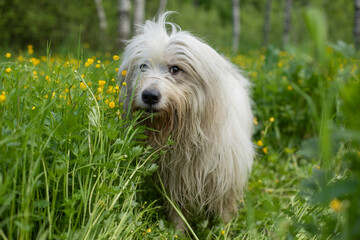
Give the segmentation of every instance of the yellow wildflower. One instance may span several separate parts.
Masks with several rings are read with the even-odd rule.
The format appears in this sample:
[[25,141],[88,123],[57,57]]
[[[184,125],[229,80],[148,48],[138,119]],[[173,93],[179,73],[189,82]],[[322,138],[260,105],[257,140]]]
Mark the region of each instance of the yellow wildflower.
[[46,100],[48,98],[48,94],[47,94],[44,96]]
[[30,60],[31,64],[32,62],[34,66],[38,65],[40,62],[40,60],[36,58],[31,58]]
[[114,55],[113,58],[114,61],[118,61],[120,57],[118,55]]
[[28,48],[28,52],[29,54],[33,54],[34,53],[33,48],[33,46],[32,45],[28,45],[27,48]]
[[90,58],[88,58],[85,64],[85,67],[88,67],[94,63],[94,59]]
[[34,106],[33,105],[32,110],[35,110],[36,107]]
[[80,87],[83,91],[84,90],[87,88],[85,84],[82,82],[80,82]]
[[290,85],[288,85],[287,88],[287,90],[292,91],[293,89],[294,88]]
[[100,68],[100,64],[96,64],[95,66],[96,68]]
[[254,117],[253,121],[254,125],[258,125],[258,121],[256,117]]
[[147,229],[146,233],[147,231],[147,233],[151,233],[151,229],[149,229],[151,228]]
[[261,147],[262,145],[263,147],[263,143],[262,140],[258,140],[257,143],[257,145]]
[[99,80],[98,82],[99,86],[104,86],[106,83],[107,82],[103,80]]
[[118,72],[120,70],[117,68],[115,68],[115,71]]
[[107,91],[105,92],[109,93],[112,93],[113,91],[113,86],[109,86]]
[[250,75],[251,77],[256,78],[258,74],[257,72],[251,72]]
[[46,74],[45,80],[50,83],[50,81],[51,81],[49,76],[47,75]]
[[268,154],[268,147],[265,147],[262,149],[265,154]]
[[0,103],[2,103],[6,101],[6,96],[4,92],[0,95]]
[[19,61],[24,61],[24,57],[20,55],[18,58]]
[[221,233],[223,235],[225,235],[225,230],[222,230]]
[[6,58],[10,58],[11,57],[11,53],[6,53],[5,56]]
[[125,70],[124,69],[121,73],[122,76],[126,76],[127,75],[127,71]]
[[10,73],[12,71],[10,67],[9,67],[8,68],[7,67],[5,71],[7,72],[5,73]]
[[282,62],[278,62],[278,64],[277,64],[279,68],[282,68],[283,64]]
[[342,209],[342,202],[340,200],[336,199],[335,199],[331,201],[330,204],[331,209],[335,212],[340,212]]
[[269,120],[270,122],[274,122],[275,121],[274,117],[271,117]]
[[115,102],[111,101],[110,103],[109,101],[109,106],[110,108],[114,108],[115,106]]
[[123,82],[122,85],[125,86],[126,86],[126,82]]

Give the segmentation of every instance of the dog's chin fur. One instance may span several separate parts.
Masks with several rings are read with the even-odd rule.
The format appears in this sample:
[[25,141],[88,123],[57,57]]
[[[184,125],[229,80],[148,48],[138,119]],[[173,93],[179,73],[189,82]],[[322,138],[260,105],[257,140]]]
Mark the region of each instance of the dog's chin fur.
[[[128,88],[123,88],[121,95],[125,96],[124,108],[142,109],[155,112],[152,117],[148,117],[149,113],[145,113],[146,117],[145,124],[156,131],[149,131],[149,142],[155,146],[164,145],[169,137],[176,143],[168,147],[168,151],[159,160],[160,174],[168,195],[173,202],[178,205],[186,216],[194,216],[202,214],[211,217],[220,217],[227,222],[237,211],[237,201],[242,198],[243,189],[247,181],[253,163],[254,149],[251,139],[253,118],[248,90],[249,83],[231,63],[202,41],[188,33],[180,30],[176,25],[166,22],[167,12],[155,20],[146,22],[139,34],[129,41],[123,56],[123,62],[119,69],[119,73],[126,69],[127,73],[125,80]],[[146,89],[156,89],[161,95],[160,100],[150,107],[146,104],[142,95]],[[169,218],[181,228],[185,225],[169,204]],[[180,72],[173,74],[168,70],[173,66],[180,67]],[[131,95],[134,94],[134,100],[130,103]],[[166,26],[170,27],[169,33]]]

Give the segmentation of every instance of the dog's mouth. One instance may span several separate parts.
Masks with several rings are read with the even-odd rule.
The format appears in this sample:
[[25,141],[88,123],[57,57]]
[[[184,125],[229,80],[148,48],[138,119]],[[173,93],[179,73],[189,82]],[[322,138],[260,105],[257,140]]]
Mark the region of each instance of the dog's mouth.
[[161,109],[157,109],[152,107],[144,107],[146,108],[140,107],[135,107],[134,106],[133,111],[142,111],[144,115],[148,116],[153,115],[155,116],[159,114],[160,111],[161,113]]
[[145,108],[144,111],[145,113],[150,114],[155,114],[159,112],[159,110],[149,107],[150,108]]

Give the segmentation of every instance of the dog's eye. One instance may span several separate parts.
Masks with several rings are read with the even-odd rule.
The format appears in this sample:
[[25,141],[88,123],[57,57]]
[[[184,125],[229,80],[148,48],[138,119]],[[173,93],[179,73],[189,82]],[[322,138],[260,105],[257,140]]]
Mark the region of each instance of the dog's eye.
[[175,75],[179,73],[180,72],[180,68],[176,66],[173,66],[169,68],[169,72],[173,75]]
[[140,70],[143,72],[149,67],[145,64],[141,64],[140,66]]

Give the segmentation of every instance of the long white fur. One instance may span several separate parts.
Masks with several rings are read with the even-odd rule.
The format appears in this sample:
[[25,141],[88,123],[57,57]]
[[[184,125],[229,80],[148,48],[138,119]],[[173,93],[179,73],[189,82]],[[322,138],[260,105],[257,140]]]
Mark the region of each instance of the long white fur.
[[[124,103],[124,108],[142,109],[146,108],[146,104],[142,101],[141,94],[146,88],[157,88],[161,94],[161,99],[154,109],[159,111],[154,115],[153,120],[145,122],[151,127],[159,131],[148,132],[152,145],[164,144],[169,136],[175,141],[174,145],[168,147],[168,151],[159,161],[161,178],[171,199],[175,202],[186,215],[195,215],[203,213],[213,217],[221,217],[227,222],[237,210],[237,200],[242,199],[242,194],[253,164],[254,150],[251,139],[253,118],[248,90],[249,84],[248,80],[242,77],[238,69],[205,43],[187,32],[181,31],[179,27],[165,21],[169,13],[165,13],[156,20],[146,22],[139,34],[128,42],[119,71],[127,70],[126,80],[128,88],[123,88],[122,96],[126,96]],[[182,69],[178,75],[169,74],[169,68],[175,65]],[[170,219],[178,224],[182,224],[177,215],[170,209]],[[146,64],[148,68],[140,72],[140,64]],[[135,92],[133,103],[130,103],[130,95]]]

